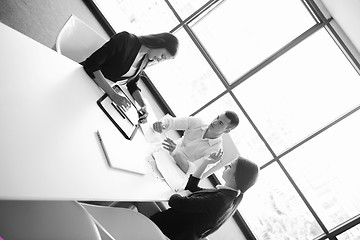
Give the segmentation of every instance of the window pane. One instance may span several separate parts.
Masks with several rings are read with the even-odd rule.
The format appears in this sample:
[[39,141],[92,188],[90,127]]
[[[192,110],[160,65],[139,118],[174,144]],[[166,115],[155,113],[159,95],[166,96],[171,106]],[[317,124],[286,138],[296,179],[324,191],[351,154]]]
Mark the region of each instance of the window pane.
[[165,1],[161,0],[135,0],[137,1],[129,0],[93,0],[101,12],[116,32],[127,31],[138,35],[142,35],[163,32],[168,32],[172,29],[179,23]]
[[328,228],[331,229],[357,215],[360,213],[360,184],[359,167],[360,151],[358,144],[360,141],[360,112],[358,111],[306,143],[281,159],[288,170],[317,213]]
[[360,240],[360,226],[358,223],[358,225],[343,233],[337,236],[337,239],[340,240]]
[[321,229],[307,208],[276,163],[271,165],[260,171],[260,175],[257,183],[245,193],[242,201],[239,206],[239,210],[251,229],[258,239],[274,240],[285,239],[313,239],[317,236],[323,233]]
[[[220,4],[216,9],[197,21],[193,22],[191,27],[230,83],[234,81],[246,72],[316,23],[300,1],[278,0],[254,0],[248,1],[228,0]],[[278,9],[287,9],[282,11]]]
[[264,144],[258,136],[246,118],[242,113],[240,109],[236,104],[229,94],[228,94],[223,97],[212,104],[197,115],[205,120],[210,123],[217,115],[227,110],[235,111],[238,115],[240,121],[238,127],[231,131],[230,135],[238,150],[241,156],[242,156],[257,163],[258,165],[262,165],[266,162],[272,159],[270,152],[266,148]]
[[283,151],[340,116],[360,103],[360,79],[358,75],[329,36],[325,30],[320,30],[243,83],[238,86],[234,91],[240,102],[243,106],[273,149],[278,153]]
[[184,30],[182,29],[175,34],[178,38],[180,43],[178,52],[175,59],[166,61],[160,64],[155,65],[146,69],[146,72],[168,104],[177,116],[187,116],[191,114],[224,90],[225,88],[193,43]]
[[170,0],[171,5],[175,8],[176,12],[179,14],[182,19],[183,20],[190,16],[191,14],[197,10],[207,2],[209,1],[207,0],[195,0],[197,1],[191,0]]

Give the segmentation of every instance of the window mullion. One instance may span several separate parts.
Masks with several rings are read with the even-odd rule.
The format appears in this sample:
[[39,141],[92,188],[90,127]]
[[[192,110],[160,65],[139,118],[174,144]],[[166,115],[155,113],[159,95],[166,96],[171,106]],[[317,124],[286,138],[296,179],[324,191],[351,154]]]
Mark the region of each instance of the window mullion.
[[238,79],[232,84],[231,83],[230,89],[234,88],[255,74],[275,60],[294,47],[301,42],[326,25],[333,19],[331,18],[326,21],[321,23],[318,23],[314,25],[314,26],[310,28],[290,42],[273,54],[267,58],[259,64],[250,70]]
[[192,40],[203,56],[208,63],[219,79],[223,84],[227,90],[229,87],[229,85],[224,75],[204,47],[191,29],[187,24],[183,26],[186,32],[187,32],[189,36]]
[[326,235],[330,233],[329,232],[325,225],[308,201],[305,196],[292,178],[284,166],[279,159],[275,162],[277,162],[283,172],[286,176],[290,183],[298,194],[302,200],[313,216],[319,225]]

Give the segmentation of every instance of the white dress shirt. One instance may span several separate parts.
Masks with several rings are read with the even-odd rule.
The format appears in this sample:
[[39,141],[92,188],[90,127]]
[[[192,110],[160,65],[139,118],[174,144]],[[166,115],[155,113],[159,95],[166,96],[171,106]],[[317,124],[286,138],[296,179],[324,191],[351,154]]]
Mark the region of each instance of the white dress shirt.
[[204,123],[201,119],[194,117],[190,117],[174,118],[169,115],[167,115],[161,119],[161,121],[165,132],[172,130],[184,130],[184,135],[180,139],[175,141],[177,145],[175,150],[170,154],[175,158],[184,159],[189,162],[189,168],[187,174],[193,173],[203,160],[208,157],[211,153],[218,152],[222,147],[222,137],[214,139],[204,138],[204,135],[209,124]]

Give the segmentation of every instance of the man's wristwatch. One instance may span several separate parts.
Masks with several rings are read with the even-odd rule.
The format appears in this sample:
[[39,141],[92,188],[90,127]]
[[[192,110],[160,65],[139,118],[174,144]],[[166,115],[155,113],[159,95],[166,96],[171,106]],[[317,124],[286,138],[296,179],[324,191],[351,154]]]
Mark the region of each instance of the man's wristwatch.
[[146,105],[145,105],[138,110],[141,112],[147,112],[146,109]]

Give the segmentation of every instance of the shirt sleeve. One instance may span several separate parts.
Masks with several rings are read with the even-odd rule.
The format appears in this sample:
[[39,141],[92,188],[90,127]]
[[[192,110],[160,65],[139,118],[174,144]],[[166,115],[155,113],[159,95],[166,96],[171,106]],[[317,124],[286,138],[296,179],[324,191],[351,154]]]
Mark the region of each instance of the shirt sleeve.
[[[175,209],[188,212],[197,212],[197,213],[210,211],[215,206],[221,206],[221,199],[215,196],[216,192],[215,194],[205,194],[191,195],[184,197],[178,194],[172,195],[169,200],[169,206]],[[185,189],[192,192],[196,192],[204,189],[198,186],[200,179],[196,178],[191,175],[189,179],[188,183]]]
[[144,75],[144,69],[145,69],[147,65],[145,65],[143,69],[141,69],[139,73],[132,79],[127,83],[127,87],[130,94],[133,95],[133,93],[137,90],[141,92],[141,90],[138,86],[138,82],[141,77],[144,77],[146,80],[146,77]]
[[163,124],[165,127],[164,131],[166,132],[170,130],[186,130],[195,128],[200,126],[202,123],[200,119],[195,117],[185,117],[175,118],[167,114],[161,119],[160,120]]
[[209,209],[212,209],[208,206],[210,205],[212,206],[221,205],[216,203],[216,199],[215,199],[211,196],[207,195],[201,196],[192,197],[194,196],[186,197],[182,197],[181,195],[175,194],[176,195],[172,195],[169,201],[169,206],[172,208],[180,210],[180,211],[198,213],[209,212]]
[[[186,175],[188,175],[193,174],[202,162],[210,156],[210,154],[218,152],[221,148],[222,150],[222,143],[219,143],[213,146],[208,148],[205,152],[204,155],[197,159],[191,159],[185,154],[181,151],[179,145],[181,145],[181,143],[177,143],[176,149],[171,153],[170,154],[175,160],[178,159],[185,160],[189,163],[189,167],[186,173]],[[212,168],[212,167],[217,164],[210,164],[209,167]]]
[[138,86],[139,75],[137,76],[133,79],[129,81],[126,85],[128,90],[131,95],[137,90],[141,91],[141,90]]
[[188,160],[189,165],[188,172],[187,170],[186,175],[188,175],[192,174],[196,171],[197,167],[193,162],[189,162]]
[[190,160],[185,154],[180,151],[179,151],[176,150],[169,154],[176,160],[177,159],[186,160],[188,162],[189,166],[189,167],[186,173],[184,174],[189,175],[195,172],[197,168],[196,164],[192,163],[194,162],[188,161]]
[[195,177],[192,175],[190,175],[188,181],[186,185],[185,190],[188,190],[192,192],[196,192],[201,190],[205,190],[204,189],[198,186],[199,182],[200,182],[200,178]]
[[103,46],[98,49],[92,54],[83,62],[81,63],[84,67],[85,71],[91,76],[91,73],[100,70],[101,65],[114,55],[117,50],[121,49],[124,45],[124,40],[126,36],[126,32],[122,32],[116,34],[109,39]]

